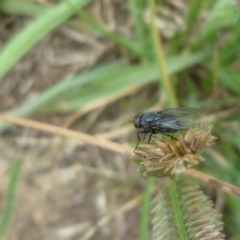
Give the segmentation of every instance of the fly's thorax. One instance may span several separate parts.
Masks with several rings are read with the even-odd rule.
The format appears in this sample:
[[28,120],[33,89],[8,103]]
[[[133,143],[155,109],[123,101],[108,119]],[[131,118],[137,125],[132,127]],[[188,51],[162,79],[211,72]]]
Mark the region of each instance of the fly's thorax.
[[161,115],[157,114],[159,113],[153,112],[148,112],[150,113],[141,114],[143,115],[141,120],[142,124],[142,125],[154,122],[158,120],[159,118],[160,120]]

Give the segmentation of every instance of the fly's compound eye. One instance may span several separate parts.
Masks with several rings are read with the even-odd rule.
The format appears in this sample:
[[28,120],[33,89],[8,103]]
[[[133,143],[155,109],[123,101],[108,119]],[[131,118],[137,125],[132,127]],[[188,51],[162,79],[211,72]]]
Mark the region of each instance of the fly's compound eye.
[[141,128],[141,115],[136,115],[133,119],[133,124],[135,128]]

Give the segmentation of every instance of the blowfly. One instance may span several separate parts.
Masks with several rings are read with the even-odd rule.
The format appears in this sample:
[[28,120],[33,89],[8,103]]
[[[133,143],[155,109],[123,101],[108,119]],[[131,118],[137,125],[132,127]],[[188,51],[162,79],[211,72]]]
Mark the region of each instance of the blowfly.
[[133,124],[136,128],[143,129],[137,133],[138,139],[138,143],[134,151],[136,150],[140,141],[140,134],[144,134],[144,139],[147,133],[151,133],[148,141],[149,143],[153,134],[160,134],[175,138],[170,135],[181,130],[186,130],[194,126],[193,122],[191,117],[196,114],[199,110],[194,108],[175,108],[173,109],[168,109],[164,110],[137,114],[133,119]]

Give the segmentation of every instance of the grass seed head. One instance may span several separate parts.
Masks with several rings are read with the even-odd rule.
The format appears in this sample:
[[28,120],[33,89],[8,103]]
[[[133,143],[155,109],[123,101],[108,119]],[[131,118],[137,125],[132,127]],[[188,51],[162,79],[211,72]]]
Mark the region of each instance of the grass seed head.
[[216,137],[212,135],[210,131],[206,125],[200,125],[190,129],[185,133],[187,134],[179,133],[176,141],[169,137],[165,138],[161,141],[156,137],[153,137],[152,142],[148,144],[144,143],[139,145],[139,147],[136,151],[137,162],[139,166],[138,170],[146,176],[165,177],[174,174],[183,172],[185,169],[190,168],[196,165],[200,162],[204,160],[199,154],[204,149],[213,145]]

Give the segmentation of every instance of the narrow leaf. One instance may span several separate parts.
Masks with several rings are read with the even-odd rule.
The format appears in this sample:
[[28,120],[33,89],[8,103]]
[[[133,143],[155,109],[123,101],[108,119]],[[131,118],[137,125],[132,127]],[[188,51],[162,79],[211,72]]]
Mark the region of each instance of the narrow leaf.
[[[5,47],[0,53],[0,80],[16,63],[42,39],[50,32],[58,26],[65,21],[72,15],[76,12],[76,9],[82,8],[88,4],[91,0],[69,0],[69,2],[65,2],[61,3],[57,6],[43,14],[27,26],[16,35]],[[70,5],[77,6],[74,8]]]

